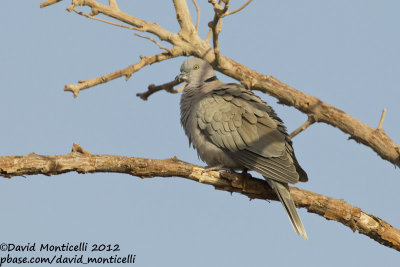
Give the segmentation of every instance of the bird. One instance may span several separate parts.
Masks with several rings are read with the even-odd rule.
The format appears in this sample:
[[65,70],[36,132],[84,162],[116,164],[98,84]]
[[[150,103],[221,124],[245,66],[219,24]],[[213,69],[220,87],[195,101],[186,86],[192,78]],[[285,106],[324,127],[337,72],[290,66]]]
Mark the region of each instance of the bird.
[[282,204],[296,233],[308,241],[307,233],[297,212],[287,184],[294,184],[300,181],[304,182],[308,181],[308,176],[297,161],[292,145],[283,122],[269,105],[251,91],[240,84],[222,82],[218,79],[212,66],[203,59],[192,57],[183,62],[180,69],[180,73],[175,79],[179,82],[186,82],[180,101],[180,120],[189,142],[197,151],[199,158],[209,166],[204,170],[242,170],[244,174],[248,171],[254,171],[262,175],[273,190]]

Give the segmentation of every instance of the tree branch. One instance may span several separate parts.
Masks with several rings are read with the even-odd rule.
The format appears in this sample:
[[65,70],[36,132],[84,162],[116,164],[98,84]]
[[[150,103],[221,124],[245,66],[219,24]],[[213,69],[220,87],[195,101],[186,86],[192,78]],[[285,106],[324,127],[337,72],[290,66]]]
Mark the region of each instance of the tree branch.
[[196,26],[195,26],[197,33],[199,28],[200,14],[200,10],[196,2],[196,0],[192,0],[193,4],[195,5],[197,16],[196,22]]
[[237,9],[236,10],[224,13],[222,17],[224,17],[235,14],[235,13],[239,12],[249,5],[253,0],[249,0],[249,1],[244,4],[244,5]]
[[180,34],[181,33],[185,35],[185,37],[189,37],[196,32],[195,27],[193,24],[191,16],[187,5],[186,0],[173,0],[174,5],[175,7],[177,20],[181,28]]
[[175,90],[173,87],[176,85],[180,84],[182,82],[175,80],[172,81],[158,86],[152,84],[148,86],[148,91],[141,93],[139,93],[135,94],[143,100],[147,100],[149,96],[159,91],[164,90],[170,93],[178,93],[183,90],[183,85],[182,87]]
[[109,6],[101,4],[94,0],[72,0],[72,4],[66,9],[71,12],[76,6],[86,6],[91,8],[91,12],[92,16],[96,15],[100,13],[130,25],[138,29],[143,32],[148,32],[158,36],[160,40],[172,42],[174,38],[177,38],[177,35],[170,32],[161,27],[156,23],[151,23],[147,21],[134,17],[128,14],[123,12],[115,5],[111,3]]
[[386,112],[386,108],[384,108],[381,115],[380,121],[377,128],[378,130],[381,129],[385,118]]
[[164,60],[176,57],[180,55],[176,50],[171,49],[169,54],[166,52],[159,54],[151,56],[141,57],[141,60],[139,62],[128,67],[96,78],[89,79],[85,81],[81,81],[77,84],[69,84],[64,87],[64,91],[71,91],[76,99],[80,91],[94,86],[100,84],[105,83],[112,80],[120,77],[125,76],[127,81],[131,76],[131,75],[144,67],[152,64],[156,62],[160,62]]
[[45,1],[40,4],[40,8],[46,7],[52,5],[61,1],[63,0],[47,0]]
[[154,38],[146,36],[136,33],[134,33],[134,35],[139,37],[142,38],[149,40],[155,44],[161,49],[166,50],[166,52],[171,53],[171,50],[168,48],[163,46],[154,39]]
[[[94,155],[83,149],[78,144],[74,144],[72,152],[64,155],[44,156],[32,153],[24,156],[0,156],[0,176],[10,178],[16,176],[41,174],[46,175],[57,175],[69,172],[88,173],[123,173],[142,178],[165,177],[179,177],[214,186],[218,190],[240,193],[247,196],[251,199],[264,199],[277,200],[276,196],[265,180],[254,178],[246,181],[246,190],[243,190],[243,176],[239,174],[223,173],[213,171],[202,173],[204,168],[181,161],[175,157],[163,160],[109,155]],[[353,231],[357,231],[373,239],[383,245],[400,251],[400,231],[381,219],[345,202],[344,200],[332,198],[290,186],[290,191],[297,206],[307,209],[308,212],[317,214],[327,219],[339,222],[348,227]]]
[[[222,28],[222,18],[223,16],[227,11],[229,7],[229,0],[224,1],[224,7],[221,6],[221,0],[217,3],[216,0],[209,0],[209,1],[213,6],[215,14],[214,15],[213,21],[209,22],[208,26],[210,27],[210,31],[212,32],[213,40],[214,53],[217,65],[218,64],[220,63],[221,57],[219,42],[218,38]],[[209,38],[207,35],[207,39]]]
[[289,138],[291,139],[306,129],[314,123],[315,123],[315,119],[313,117],[309,116],[306,122],[299,127],[290,134],[289,133]]
[[139,28],[129,26],[120,24],[105,20],[97,18],[90,14],[87,14],[83,12],[77,11],[76,8],[71,8],[71,11],[73,11],[77,14],[88,18],[102,22],[113,25],[114,26],[126,28],[132,30],[141,31],[141,29]]

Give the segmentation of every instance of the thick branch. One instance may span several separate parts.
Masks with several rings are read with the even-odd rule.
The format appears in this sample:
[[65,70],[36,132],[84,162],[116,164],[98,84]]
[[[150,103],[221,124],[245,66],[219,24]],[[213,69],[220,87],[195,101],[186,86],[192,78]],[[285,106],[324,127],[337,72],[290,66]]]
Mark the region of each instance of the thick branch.
[[173,0],[174,5],[175,7],[177,20],[181,28],[181,32],[189,36],[196,32],[195,25],[194,27],[193,22],[187,5],[186,0]]
[[[78,145],[74,145],[72,152],[64,155],[44,156],[32,153],[24,156],[0,156],[0,176],[7,177],[41,174],[46,175],[56,175],[69,172],[88,173],[106,172],[115,173],[124,173],[143,178],[164,177],[180,177],[211,185],[220,190],[239,193],[247,196],[252,199],[269,199],[276,200],[276,196],[264,180],[254,178],[246,182],[246,191],[243,190],[243,177],[239,174],[221,173],[212,171],[202,174],[203,168],[179,160],[175,157],[170,159],[160,160],[130,157],[107,155],[94,155],[83,149]],[[378,217],[369,214],[354,206],[350,205],[343,200],[332,198],[290,186],[291,195],[298,207],[306,208],[308,212],[317,214],[327,219],[339,222],[355,231],[370,237],[381,244],[394,249],[400,252],[400,231]]]

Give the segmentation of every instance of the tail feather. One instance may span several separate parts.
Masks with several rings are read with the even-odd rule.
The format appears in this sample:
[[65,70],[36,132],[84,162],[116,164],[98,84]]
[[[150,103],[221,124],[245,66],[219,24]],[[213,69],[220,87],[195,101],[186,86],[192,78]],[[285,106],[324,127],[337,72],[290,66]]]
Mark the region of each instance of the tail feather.
[[295,205],[291,196],[288,188],[287,185],[281,183],[267,178],[266,179],[268,183],[274,190],[285,209],[287,213],[292,225],[294,229],[297,234],[302,236],[305,240],[309,240],[308,239],[305,229],[301,220],[297,212]]

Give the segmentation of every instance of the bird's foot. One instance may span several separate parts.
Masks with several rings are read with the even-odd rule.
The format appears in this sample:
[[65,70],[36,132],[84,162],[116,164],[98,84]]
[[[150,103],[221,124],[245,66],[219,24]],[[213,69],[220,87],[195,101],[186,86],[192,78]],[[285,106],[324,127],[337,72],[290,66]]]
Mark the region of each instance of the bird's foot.
[[242,178],[242,190],[245,191],[247,190],[247,182],[252,178],[251,174],[248,173],[248,169],[243,169],[242,174],[241,172]]
[[203,169],[205,170],[202,170],[202,174],[206,173],[204,172],[213,171],[218,171],[225,170],[227,169],[223,166],[225,165],[220,164],[220,165],[211,166],[207,166]]

